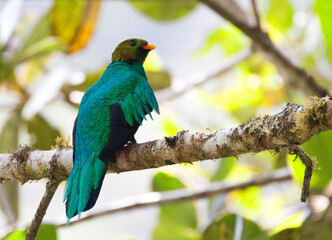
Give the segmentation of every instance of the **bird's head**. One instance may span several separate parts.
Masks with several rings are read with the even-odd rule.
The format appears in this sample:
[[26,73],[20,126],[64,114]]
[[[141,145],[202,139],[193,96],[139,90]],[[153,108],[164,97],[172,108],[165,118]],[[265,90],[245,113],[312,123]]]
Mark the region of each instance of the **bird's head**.
[[150,51],[156,48],[153,44],[147,42],[147,41],[140,39],[129,39],[122,42],[117,46],[112,55],[112,62],[118,61],[122,61],[129,62],[136,61],[142,64]]

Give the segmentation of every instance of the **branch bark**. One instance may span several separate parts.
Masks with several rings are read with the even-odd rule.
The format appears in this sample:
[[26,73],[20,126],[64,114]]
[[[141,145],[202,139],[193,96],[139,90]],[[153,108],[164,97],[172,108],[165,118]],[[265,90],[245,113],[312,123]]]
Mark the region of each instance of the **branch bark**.
[[256,21],[256,25],[259,30],[262,31],[260,22],[260,18],[256,2],[256,0],[251,0],[252,6]]
[[[187,131],[181,131],[174,136],[139,144],[133,144],[117,152],[109,165],[108,172],[121,172],[153,168],[180,163],[190,163],[192,162],[238,155],[246,153],[268,150],[277,150],[295,145],[299,145],[309,141],[311,137],[325,131],[332,129],[332,100],[327,97],[325,98],[313,98],[311,102],[305,105],[287,104],[282,112],[273,115],[260,117],[251,120],[237,127],[210,132],[198,132],[194,133]],[[58,149],[47,151],[34,150],[27,146],[22,148],[13,154],[0,154],[0,180],[18,180],[24,183],[26,180],[37,180],[43,178],[58,179],[67,177],[72,169],[72,149],[68,148]]]
[[248,21],[245,19],[252,19],[243,11],[239,11],[239,7],[234,0],[229,0],[225,1],[221,0],[201,0],[205,4],[222,17],[238,28],[251,39],[256,47],[263,52],[265,57],[276,66],[279,72],[284,79],[288,81],[291,86],[300,89],[305,94],[309,96],[316,95],[320,97],[329,96],[329,92],[325,89],[316,83],[315,78],[307,72],[305,70],[298,67],[283,54],[271,40],[267,33],[263,32],[253,21]]

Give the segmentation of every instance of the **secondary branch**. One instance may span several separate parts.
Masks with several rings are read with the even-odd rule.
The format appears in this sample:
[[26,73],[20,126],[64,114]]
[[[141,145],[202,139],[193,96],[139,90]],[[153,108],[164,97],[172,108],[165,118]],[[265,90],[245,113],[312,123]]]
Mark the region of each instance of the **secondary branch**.
[[59,180],[51,180],[47,183],[45,193],[40,203],[33,219],[29,227],[26,235],[25,240],[31,240],[35,239],[36,236],[41,223],[48,207],[52,199],[57,188],[61,181]]
[[[193,200],[230,192],[236,190],[244,189],[253,186],[263,186],[268,184],[277,182],[288,181],[293,178],[288,168],[284,169],[281,169],[267,175],[255,178],[246,182],[231,184],[225,182],[211,183],[208,188],[194,191],[186,189],[175,190],[164,192],[153,192],[141,194],[136,196],[112,201],[107,204],[103,207],[98,209],[93,209],[88,212],[83,214],[83,216],[80,220],[76,219],[72,220],[70,226],[76,223],[80,223],[83,221],[100,216],[111,214],[117,212],[151,206],[167,204],[184,201]],[[58,227],[62,227],[66,226],[66,221],[64,221],[65,217],[61,217],[52,222],[50,222]]]
[[265,57],[276,66],[280,74],[293,86],[299,89],[308,96],[315,95],[322,97],[329,95],[328,91],[316,83],[315,78],[307,72],[305,70],[298,67],[283,54],[271,40],[267,33],[263,32],[251,19],[236,3],[237,2],[233,0],[201,0],[205,4],[222,17],[227,20],[242,31],[245,34],[253,41],[255,46],[259,48],[263,52]]

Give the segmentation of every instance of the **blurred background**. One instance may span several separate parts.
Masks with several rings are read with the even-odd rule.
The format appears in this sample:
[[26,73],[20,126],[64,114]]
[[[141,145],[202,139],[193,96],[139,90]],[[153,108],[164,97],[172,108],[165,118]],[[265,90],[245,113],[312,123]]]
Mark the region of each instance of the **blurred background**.
[[[0,0],[0,153],[13,152],[20,145],[27,144],[37,149],[50,150],[58,137],[70,139],[74,120],[77,114],[80,101],[85,91],[97,81],[111,60],[111,55],[117,44],[128,38],[142,38],[158,47],[150,53],[144,66],[150,83],[156,94],[160,107],[161,115],[153,115],[154,119],[146,121],[136,134],[137,142],[144,142],[173,135],[181,130],[198,131],[210,131],[239,125],[253,117],[280,112],[287,102],[303,104],[311,99],[295,87],[289,87],[274,65],[264,59],[262,54],[253,50],[251,40],[205,5],[194,0],[182,1],[123,1],[77,0],[72,1],[54,0]],[[293,180],[240,190],[204,199],[157,207],[150,207],[107,215],[70,226],[60,227],[53,225],[43,226],[47,237],[39,237],[44,239],[233,239],[306,239],[303,232],[313,228],[316,235],[331,234],[330,206],[332,167],[332,132],[328,131],[317,136],[303,146],[306,152],[318,160],[312,181],[310,204],[300,202],[301,185],[304,169],[301,162],[284,152],[266,152],[179,166],[107,175],[96,208],[100,209],[110,201],[152,191],[163,191],[181,188],[204,189],[217,180],[232,183],[249,180],[256,176],[267,175],[278,169],[292,172]],[[257,0],[262,28],[266,30],[275,44],[298,66],[311,73],[320,85],[331,91],[332,71],[332,24],[331,20],[332,2],[327,0]],[[21,184],[14,182],[6,182],[0,185],[1,204],[0,219],[0,238],[15,229],[22,230],[30,223],[45,189],[46,180]],[[54,219],[64,218],[64,205],[62,201],[64,182],[56,192],[44,219],[45,223],[54,223]],[[237,0],[238,5],[248,14],[253,15],[251,0]],[[223,225],[224,236],[216,227]]]

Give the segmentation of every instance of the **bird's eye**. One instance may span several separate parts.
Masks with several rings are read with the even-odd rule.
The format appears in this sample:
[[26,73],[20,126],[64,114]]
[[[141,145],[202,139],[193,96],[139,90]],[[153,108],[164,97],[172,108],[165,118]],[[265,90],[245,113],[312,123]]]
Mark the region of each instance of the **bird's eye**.
[[129,42],[130,47],[131,46],[135,46],[136,44],[137,43],[133,40]]

